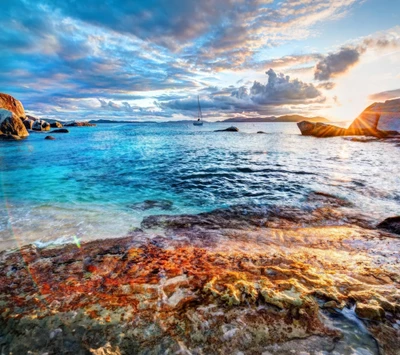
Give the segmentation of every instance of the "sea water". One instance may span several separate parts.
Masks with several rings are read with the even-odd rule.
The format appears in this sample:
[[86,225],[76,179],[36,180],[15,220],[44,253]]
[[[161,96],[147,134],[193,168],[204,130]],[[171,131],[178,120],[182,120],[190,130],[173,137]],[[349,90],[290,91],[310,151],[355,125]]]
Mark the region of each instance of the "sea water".
[[[348,199],[358,211],[368,215],[377,222],[400,212],[400,148],[393,144],[382,142],[355,142],[342,137],[320,139],[301,136],[295,123],[235,123],[241,132],[213,132],[228,127],[227,123],[206,123],[200,127],[182,123],[137,123],[133,124],[100,124],[95,127],[72,127],[69,134],[53,134],[57,139],[53,141],[43,139],[48,133],[33,133],[24,141],[0,142],[0,250],[34,242],[40,245],[105,238],[120,237],[139,226],[143,217],[152,214],[170,214],[197,213],[238,204],[275,204],[301,206],[310,191],[318,191]],[[267,134],[257,134],[262,130]]]

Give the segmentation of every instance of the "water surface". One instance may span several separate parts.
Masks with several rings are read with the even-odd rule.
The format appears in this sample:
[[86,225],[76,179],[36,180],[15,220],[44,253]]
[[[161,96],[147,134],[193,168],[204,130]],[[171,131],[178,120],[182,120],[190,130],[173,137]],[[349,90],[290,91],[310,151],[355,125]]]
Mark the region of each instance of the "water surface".
[[[354,203],[355,207],[378,221],[399,212],[400,206],[400,181],[399,148],[391,144],[380,142],[365,143],[353,142],[341,137],[324,139],[301,136],[295,123],[237,123],[240,133],[216,132],[212,130],[229,127],[226,123],[205,124],[201,127],[179,123],[142,124],[103,124],[96,127],[72,127],[69,134],[58,134],[55,141],[44,140],[45,133],[32,133],[27,140],[16,142],[0,142],[0,249],[33,242],[64,242],[73,240],[118,237],[139,226],[144,215],[164,213],[175,214],[201,212],[238,204],[280,204],[301,206],[310,191],[320,191],[346,198]],[[268,134],[256,134],[261,130]]]

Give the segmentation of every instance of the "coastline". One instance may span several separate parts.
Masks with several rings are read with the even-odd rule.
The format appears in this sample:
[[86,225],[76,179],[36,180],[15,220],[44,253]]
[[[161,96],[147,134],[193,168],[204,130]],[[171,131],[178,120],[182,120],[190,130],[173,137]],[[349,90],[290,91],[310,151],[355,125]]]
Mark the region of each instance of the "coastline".
[[[15,252],[6,251],[0,252],[1,328],[3,349],[17,353],[29,350],[34,354],[45,351],[52,353],[85,351],[94,354],[109,352],[124,354],[135,349],[135,353],[177,351],[189,353],[227,351],[284,353],[285,346],[295,347],[307,353],[357,345],[346,344],[340,330],[333,328],[328,315],[348,312],[353,308],[365,327],[376,340],[384,354],[397,354],[400,317],[399,297],[400,279],[400,238],[392,233],[379,230],[364,216],[352,214],[347,209],[349,202],[325,194],[312,193],[302,209],[290,207],[262,208],[251,206],[239,206],[196,215],[171,216],[157,215],[144,218],[141,227],[126,237],[51,248],[38,248],[32,245],[26,246]],[[19,336],[24,328],[24,337]]]

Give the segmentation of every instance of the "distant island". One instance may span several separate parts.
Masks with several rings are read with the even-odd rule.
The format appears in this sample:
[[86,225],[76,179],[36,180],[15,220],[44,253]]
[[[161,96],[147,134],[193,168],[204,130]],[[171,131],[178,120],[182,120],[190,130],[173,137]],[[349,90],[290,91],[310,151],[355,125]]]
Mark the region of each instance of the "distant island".
[[97,124],[108,123],[114,123],[112,124],[119,123],[158,123],[155,121],[140,121],[124,120],[120,120],[102,119],[99,119],[95,120],[90,120],[89,123]]
[[318,116],[314,117],[307,117],[300,115],[284,115],[282,116],[277,116],[259,117],[255,118],[237,117],[227,119],[219,122],[296,122],[294,123],[300,122],[306,120],[310,122],[329,122],[331,121],[323,117]]

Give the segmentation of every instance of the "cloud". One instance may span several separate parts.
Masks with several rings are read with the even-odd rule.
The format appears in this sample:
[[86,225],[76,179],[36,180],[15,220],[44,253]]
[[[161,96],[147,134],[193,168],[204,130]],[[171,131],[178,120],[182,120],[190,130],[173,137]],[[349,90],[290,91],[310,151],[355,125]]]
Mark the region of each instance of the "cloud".
[[381,32],[360,40],[352,46],[343,47],[337,52],[331,53],[324,57],[316,64],[314,72],[314,78],[320,81],[324,81],[345,73],[359,62],[361,57],[366,51],[374,49],[380,50],[390,48],[400,48],[400,26],[397,26],[385,32]]
[[230,88],[221,83],[218,71],[264,70],[269,67],[286,72],[287,65],[297,67],[312,64],[322,58],[319,54],[294,55],[270,60],[256,54],[291,40],[303,39],[313,34],[313,26],[346,13],[357,0],[282,1],[277,3],[270,0],[139,0],[135,1],[113,0],[102,2],[95,0],[78,1],[74,0],[2,0],[2,30],[0,34],[0,86],[23,101],[27,109],[39,115],[65,118],[69,116],[76,118],[97,115],[128,117],[137,114],[164,118],[179,113],[179,104],[186,113],[182,97],[194,96],[198,93],[206,93],[205,106],[220,107],[225,112],[281,110],[286,102],[298,107],[322,99],[318,88],[301,81],[271,74],[268,84],[248,83],[249,74],[245,81]]
[[323,82],[325,83],[321,83],[316,86],[318,89],[331,90],[336,86],[336,84],[332,82]]
[[338,52],[329,54],[320,61],[316,65],[314,73],[314,77],[316,80],[323,81],[328,80],[338,75],[346,72],[353,66],[359,62],[362,51],[356,48],[342,47]]
[[394,89],[396,90],[391,90],[377,93],[373,94],[368,97],[369,100],[378,101],[383,101],[392,99],[400,97],[400,89]]
[[[297,79],[293,79],[281,73],[277,74],[273,69],[269,69],[266,73],[269,79],[265,85],[255,80],[251,87],[241,86],[238,87],[232,86],[216,92],[212,87],[207,97],[202,97],[201,104],[203,110],[207,115],[207,111],[225,111],[231,113],[240,113],[244,111],[250,111],[257,112],[261,114],[265,113],[274,114],[281,111],[280,107],[287,105],[302,105],[320,103],[326,101],[321,93],[314,85],[303,82]],[[184,111],[195,111],[197,108],[197,98],[192,97],[187,98],[158,102],[158,106],[163,109],[179,110]]]

